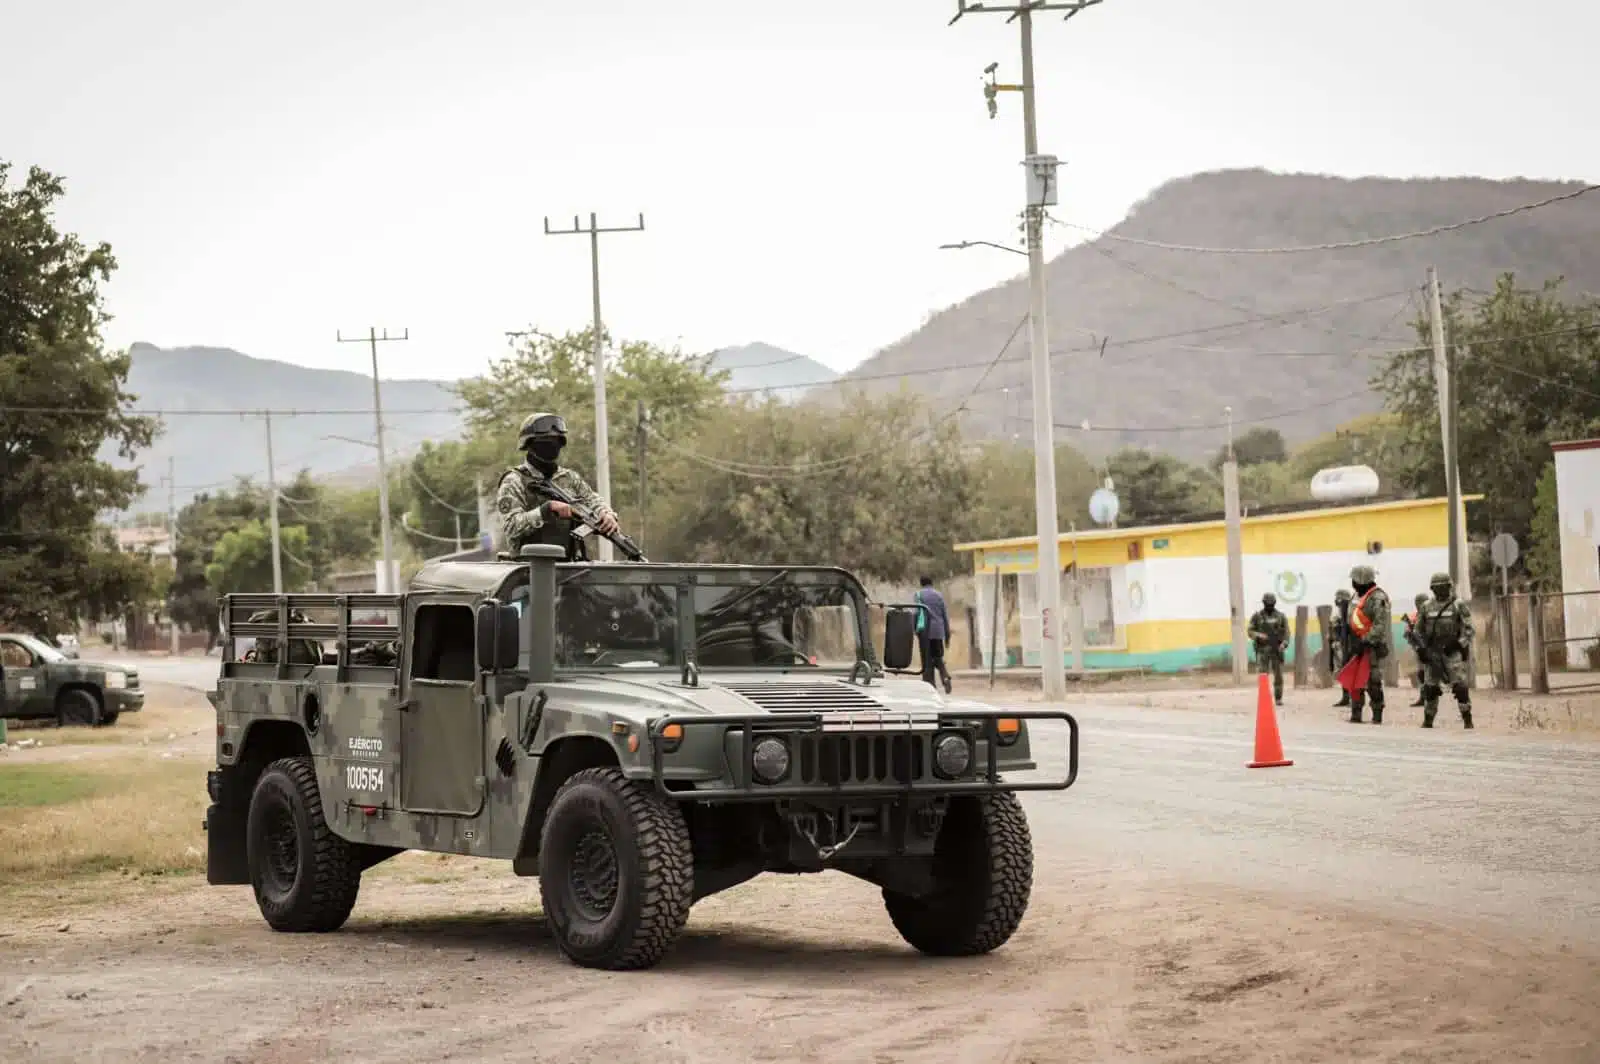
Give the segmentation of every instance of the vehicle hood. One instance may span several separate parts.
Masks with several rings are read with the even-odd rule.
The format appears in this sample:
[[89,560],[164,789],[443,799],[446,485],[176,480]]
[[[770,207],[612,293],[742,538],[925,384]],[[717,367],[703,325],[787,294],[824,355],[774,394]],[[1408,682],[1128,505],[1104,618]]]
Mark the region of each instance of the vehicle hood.
[[592,705],[603,701],[616,714],[642,720],[666,715],[717,715],[746,716],[788,712],[816,712],[854,714],[954,712],[966,708],[992,709],[983,703],[948,697],[920,680],[880,676],[864,687],[839,675],[803,675],[762,672],[701,674],[698,686],[685,686],[677,676],[621,676],[611,672],[573,677],[562,685],[566,693]]
[[104,686],[104,677],[108,674],[119,674],[126,678],[126,686],[131,688],[138,686],[138,674],[136,669],[119,665],[72,659],[64,662],[49,663],[46,667],[49,678],[57,682],[86,682]]

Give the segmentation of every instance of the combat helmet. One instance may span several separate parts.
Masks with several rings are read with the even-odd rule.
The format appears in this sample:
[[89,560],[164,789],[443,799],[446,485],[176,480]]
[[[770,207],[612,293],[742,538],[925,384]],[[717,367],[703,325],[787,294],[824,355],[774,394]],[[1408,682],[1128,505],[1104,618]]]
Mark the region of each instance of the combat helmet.
[[1423,609],[1430,600],[1432,596],[1425,592],[1416,594],[1414,601],[1416,607],[1419,611]]
[[1271,609],[1276,606],[1277,599],[1274,593],[1269,591],[1263,594],[1262,601],[1264,607]]
[[1376,573],[1374,568],[1367,564],[1358,564],[1351,569],[1350,578],[1353,587],[1376,585]]
[[1353,598],[1351,591],[1345,588],[1339,588],[1334,595],[1334,601],[1336,605],[1343,605],[1349,603]]
[[520,427],[518,437],[518,450],[527,451],[533,443],[545,441],[558,441],[560,445],[565,446],[567,435],[567,428],[564,419],[558,414],[547,412],[536,412],[525,418]]
[[1435,597],[1443,599],[1453,593],[1453,578],[1446,572],[1435,572],[1430,579],[1430,586]]

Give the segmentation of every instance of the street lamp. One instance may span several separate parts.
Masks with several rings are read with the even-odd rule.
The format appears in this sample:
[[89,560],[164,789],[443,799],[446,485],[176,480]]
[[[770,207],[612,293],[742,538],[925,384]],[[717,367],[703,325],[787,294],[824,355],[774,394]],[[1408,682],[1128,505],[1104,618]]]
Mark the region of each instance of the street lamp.
[[1016,248],[985,240],[976,241],[962,241],[958,243],[949,243],[940,245],[938,249],[963,249],[976,246],[987,246],[1026,257],[1027,252]]

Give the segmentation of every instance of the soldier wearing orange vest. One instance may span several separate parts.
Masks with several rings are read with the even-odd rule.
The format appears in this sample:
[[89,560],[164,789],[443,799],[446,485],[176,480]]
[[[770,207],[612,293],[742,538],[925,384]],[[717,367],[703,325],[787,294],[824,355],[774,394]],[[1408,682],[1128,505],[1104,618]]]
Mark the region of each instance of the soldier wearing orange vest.
[[1382,665],[1392,651],[1391,606],[1387,595],[1376,583],[1376,574],[1372,566],[1363,564],[1353,567],[1350,576],[1356,599],[1350,604],[1349,621],[1353,657],[1362,654],[1367,655],[1369,672],[1365,689],[1353,691],[1350,722],[1361,723],[1365,700],[1371,699],[1373,724],[1381,724],[1384,705]]

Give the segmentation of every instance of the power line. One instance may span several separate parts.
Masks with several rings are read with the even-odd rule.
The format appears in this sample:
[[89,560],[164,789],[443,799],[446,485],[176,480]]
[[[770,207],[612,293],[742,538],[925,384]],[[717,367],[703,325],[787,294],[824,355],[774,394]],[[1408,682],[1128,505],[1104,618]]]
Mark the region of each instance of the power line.
[[1123,236],[1047,216],[1053,224],[1093,234],[1096,239],[1103,239],[1161,250],[1224,255],[1271,255],[1355,249],[1429,237],[1485,223],[1496,219],[1542,208],[1560,202],[1574,199],[1599,189],[1600,185],[1590,184],[1575,190],[1488,214],[1422,230],[1343,242],[1268,248],[1224,248],[1176,244]]

